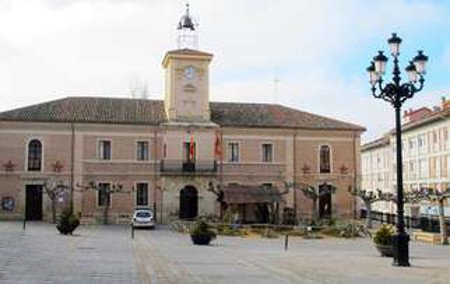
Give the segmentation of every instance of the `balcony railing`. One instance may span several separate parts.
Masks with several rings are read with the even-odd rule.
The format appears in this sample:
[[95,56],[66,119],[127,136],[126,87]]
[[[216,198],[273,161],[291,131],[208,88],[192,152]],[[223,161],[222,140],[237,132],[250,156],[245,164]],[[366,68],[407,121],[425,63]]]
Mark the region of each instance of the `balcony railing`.
[[217,162],[214,160],[199,160],[193,161],[171,160],[166,160],[161,160],[161,164],[160,171],[163,173],[217,173]]

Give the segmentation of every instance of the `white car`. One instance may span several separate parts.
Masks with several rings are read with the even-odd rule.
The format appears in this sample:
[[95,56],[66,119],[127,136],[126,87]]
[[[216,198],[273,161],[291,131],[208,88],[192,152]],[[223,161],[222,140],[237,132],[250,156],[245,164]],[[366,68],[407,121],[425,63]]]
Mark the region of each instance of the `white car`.
[[136,209],[133,216],[133,220],[132,223],[133,227],[151,228],[155,228],[155,223],[154,216],[152,211],[148,209]]

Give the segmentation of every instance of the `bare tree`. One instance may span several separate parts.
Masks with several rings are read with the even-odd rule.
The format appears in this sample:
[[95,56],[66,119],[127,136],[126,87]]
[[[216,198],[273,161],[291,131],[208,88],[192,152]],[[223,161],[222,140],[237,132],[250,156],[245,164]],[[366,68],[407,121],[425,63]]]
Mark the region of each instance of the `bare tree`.
[[367,228],[372,228],[372,204],[382,201],[392,201],[393,199],[393,195],[389,193],[384,193],[380,190],[378,189],[375,191],[377,192],[358,189],[354,189],[353,190],[351,186],[349,186],[348,191],[351,195],[358,197],[363,201],[366,207],[367,213],[366,222],[367,220]]
[[52,223],[56,223],[56,206],[57,200],[58,198],[62,198],[63,194],[64,194],[70,190],[70,187],[67,185],[61,180],[56,181],[55,179],[51,178],[50,178],[45,181],[44,186],[44,191],[51,201],[52,213]]
[[422,188],[415,191],[408,192],[405,196],[405,202],[413,203],[417,203],[421,201],[427,201],[437,203],[439,208],[439,219],[440,227],[441,241],[442,245],[448,245],[447,226],[445,219],[444,207],[444,203],[449,199],[450,195],[450,188],[443,190],[435,190],[431,188]]
[[142,80],[137,77],[138,76],[134,75],[130,77],[129,88],[132,98],[137,98],[148,99],[149,95],[148,86],[146,80]]
[[318,202],[317,202],[320,197],[328,194],[332,194],[335,193],[336,188],[334,186],[330,185],[324,187],[320,190],[317,189],[313,186],[309,184],[302,182],[285,182],[285,187],[287,191],[291,188],[294,190],[300,190],[303,194],[307,198],[312,200],[313,204],[313,214],[315,220],[319,219],[317,206]]
[[84,191],[92,190],[98,193],[99,199],[99,203],[103,208],[103,224],[109,224],[109,216],[110,202],[113,195],[119,193],[123,193],[127,194],[131,193],[135,189],[128,190],[124,189],[123,185],[119,183],[106,184],[91,182],[89,184],[84,186],[82,185],[77,185]]

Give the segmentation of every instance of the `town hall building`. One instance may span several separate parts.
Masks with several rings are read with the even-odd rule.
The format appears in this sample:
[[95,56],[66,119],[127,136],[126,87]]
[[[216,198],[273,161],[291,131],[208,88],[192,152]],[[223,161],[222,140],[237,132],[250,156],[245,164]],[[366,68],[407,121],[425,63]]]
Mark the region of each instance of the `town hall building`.
[[[49,191],[59,188],[54,200],[58,210],[69,205],[85,224],[102,222],[106,211],[110,223],[129,222],[135,207],[145,207],[153,209],[158,222],[166,223],[178,219],[191,219],[205,215],[222,217],[228,209],[236,211],[243,222],[269,222],[275,220],[269,216],[275,209],[277,223],[283,221],[283,212],[290,208],[298,220],[316,217],[351,217],[355,204],[353,197],[348,193],[348,187],[358,187],[360,144],[360,137],[363,127],[276,104],[210,102],[209,66],[213,63],[213,54],[196,49],[196,27],[187,9],[178,26],[179,36],[178,49],[167,52],[161,62],[165,72],[165,100],[94,97],[68,97],[0,113],[0,219],[51,220],[52,204]],[[318,199],[309,198],[299,189],[303,186],[315,189]]]

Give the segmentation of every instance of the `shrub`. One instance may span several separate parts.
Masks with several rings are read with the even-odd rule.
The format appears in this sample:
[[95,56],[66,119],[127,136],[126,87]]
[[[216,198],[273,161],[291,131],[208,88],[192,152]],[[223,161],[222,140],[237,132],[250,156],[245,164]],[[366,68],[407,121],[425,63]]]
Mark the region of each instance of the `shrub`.
[[276,232],[272,229],[271,228],[267,228],[263,230],[262,231],[260,235],[262,236],[260,237],[272,239],[278,238],[278,236]]
[[320,235],[316,233],[308,233],[302,236],[305,239],[323,239],[323,236]]
[[73,231],[77,228],[80,223],[79,219],[68,209],[65,209],[62,213],[58,222],[57,226],[56,226],[60,234],[67,235],[69,234],[72,235]]
[[392,244],[392,237],[394,234],[395,233],[394,228],[392,225],[382,225],[378,230],[374,236],[373,239],[374,243],[378,245],[387,246],[391,246]]
[[213,229],[213,227],[209,225],[209,224],[202,220],[198,220],[191,228],[190,231],[190,235],[193,236],[207,237],[211,239],[217,238],[216,237],[216,233]]
[[225,224],[220,224],[216,226],[217,232],[218,235],[231,236],[242,236],[246,234],[246,232],[245,231],[238,228],[235,228],[229,225]]

